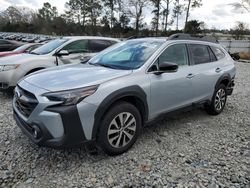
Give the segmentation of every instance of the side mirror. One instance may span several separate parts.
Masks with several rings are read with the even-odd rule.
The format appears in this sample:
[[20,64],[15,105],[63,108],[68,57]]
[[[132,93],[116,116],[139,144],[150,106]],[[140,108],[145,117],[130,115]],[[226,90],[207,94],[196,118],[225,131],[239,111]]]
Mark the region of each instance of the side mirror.
[[159,71],[163,73],[166,72],[176,72],[178,69],[178,65],[175,63],[164,62],[160,64],[159,67]]
[[55,54],[58,56],[65,56],[69,55],[69,52],[66,50],[62,50],[58,52]]
[[80,58],[80,62],[83,64],[87,63],[91,58],[91,56],[85,56]]

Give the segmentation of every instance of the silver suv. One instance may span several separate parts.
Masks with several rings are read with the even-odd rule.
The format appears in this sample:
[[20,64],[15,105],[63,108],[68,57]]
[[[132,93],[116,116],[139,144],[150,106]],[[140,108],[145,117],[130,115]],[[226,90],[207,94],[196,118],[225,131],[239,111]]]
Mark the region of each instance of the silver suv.
[[4,57],[0,59],[0,90],[7,90],[15,87],[18,81],[25,76],[39,70],[55,66],[68,64],[75,63],[80,63],[81,59],[93,57],[97,53],[110,46],[120,41],[112,38],[98,37],[94,37],[84,36],[82,37],[65,37],[56,39],[32,51],[31,54],[21,54],[8,57]]
[[121,154],[129,149],[135,142],[142,126],[164,114],[197,105],[203,105],[209,114],[216,115],[221,113],[226,103],[227,96],[232,94],[236,72],[234,62],[228,53],[217,42],[208,42],[203,39],[198,39],[179,35],[166,39],[147,38],[141,39],[134,39],[119,43],[103,51],[91,59],[88,63],[50,69],[38,72],[25,78],[19,82],[15,90],[15,95],[13,103],[14,116],[18,125],[29,138],[39,145],[54,147],[65,147],[93,141],[107,153],[111,155]]

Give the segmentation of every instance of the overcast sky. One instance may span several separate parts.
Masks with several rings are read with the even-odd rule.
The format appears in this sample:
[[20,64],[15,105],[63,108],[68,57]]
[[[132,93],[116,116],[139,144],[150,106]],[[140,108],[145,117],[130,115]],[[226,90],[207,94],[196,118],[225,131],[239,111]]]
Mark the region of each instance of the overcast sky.
[[[243,10],[234,10],[229,4],[238,1],[236,0],[203,0],[203,4],[202,7],[191,10],[190,19],[196,19],[205,23],[207,28],[211,28],[215,27],[221,29],[229,29],[234,27],[236,21],[241,21],[247,23],[250,28],[250,14]],[[64,7],[66,0],[0,0],[0,10],[5,10],[9,5],[21,6],[25,6],[36,10],[39,8],[41,8],[44,2],[48,2],[54,6],[58,7],[59,13],[63,13],[65,8]],[[147,13],[145,17],[146,22],[149,24],[151,20],[152,16],[149,10],[146,10]],[[180,19],[180,27],[183,27],[185,18],[185,15],[183,14]]]

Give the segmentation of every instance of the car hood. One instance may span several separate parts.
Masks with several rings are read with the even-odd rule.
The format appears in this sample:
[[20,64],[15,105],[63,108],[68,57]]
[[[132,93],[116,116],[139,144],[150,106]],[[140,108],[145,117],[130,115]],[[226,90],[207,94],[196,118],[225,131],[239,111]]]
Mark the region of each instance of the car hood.
[[56,67],[44,70],[34,73],[29,76],[25,77],[23,81],[25,81],[33,85],[46,90],[51,91],[58,91],[74,89],[85,87],[93,85],[97,85],[115,78],[121,77],[132,73],[132,70],[120,70],[97,66],[85,64],[79,64],[75,65],[71,65]]
[[40,60],[47,59],[45,58],[49,59],[48,58],[47,56],[40,55],[28,54],[24,53],[22,54],[18,54],[10,56],[8,56],[0,58],[0,65],[7,65],[16,64],[20,64],[24,63],[29,62]]

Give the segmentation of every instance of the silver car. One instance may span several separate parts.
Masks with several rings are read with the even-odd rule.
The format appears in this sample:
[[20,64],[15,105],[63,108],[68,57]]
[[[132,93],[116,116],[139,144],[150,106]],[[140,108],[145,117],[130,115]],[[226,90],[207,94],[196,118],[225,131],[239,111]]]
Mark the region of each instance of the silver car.
[[17,124],[29,138],[39,145],[59,148],[73,146],[88,142],[94,142],[110,155],[120,154],[128,150],[135,142],[143,126],[164,114],[199,105],[203,105],[209,114],[216,115],[221,113],[226,103],[227,96],[232,94],[236,72],[234,62],[228,53],[218,43],[196,40],[191,37],[184,40],[180,37],[167,39],[150,38],[134,39],[119,43],[105,50],[94,57],[86,64],[71,65],[57,69],[50,69],[39,72],[25,78],[19,82],[15,90],[15,95],[13,103],[14,114]]
[[31,54],[21,54],[8,57],[4,57],[0,59],[0,88],[5,90],[10,89],[16,86],[17,82],[22,78],[27,75],[35,72],[39,70],[55,66],[74,63],[80,63],[81,59],[87,58],[88,59],[104,49],[120,41],[112,38],[98,37],[62,37],[49,42],[46,44],[32,51]]

